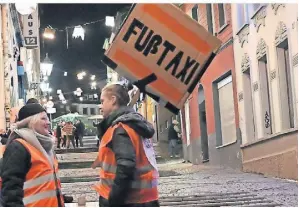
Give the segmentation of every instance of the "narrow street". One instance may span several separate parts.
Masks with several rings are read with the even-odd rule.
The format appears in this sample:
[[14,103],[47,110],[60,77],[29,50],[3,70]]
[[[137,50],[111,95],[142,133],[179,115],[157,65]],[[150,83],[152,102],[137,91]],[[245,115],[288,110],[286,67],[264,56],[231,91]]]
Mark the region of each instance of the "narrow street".
[[[114,3],[108,1],[51,3],[0,2],[0,203],[4,207],[62,207],[66,201],[66,207],[99,207],[99,195],[109,198],[108,202],[100,199],[100,206],[158,206],[158,199],[161,207],[298,207],[298,46],[298,0],[289,0],[288,3],[259,2],[251,3],[207,2],[163,3],[159,2],[143,3],[139,1]],[[157,182],[156,161],[160,176]],[[132,180],[129,184],[121,183],[128,178]],[[124,191],[123,186],[130,188]]]
[[[296,182],[285,180],[265,177],[261,175],[245,173],[238,171],[226,168],[213,167],[205,165],[193,165],[189,163],[182,163],[182,160],[170,160],[159,164],[159,170],[160,174],[159,187],[161,206],[205,206],[203,207],[217,206],[293,206],[297,207],[298,186]],[[58,154],[60,165],[60,170],[59,174],[62,182],[62,190],[64,194],[72,195],[75,202],[66,206],[77,206],[77,201],[80,196],[86,196],[87,206],[98,206],[98,195],[91,187],[98,179],[98,171],[90,168],[91,163],[96,156],[94,151],[89,153],[76,153]]]

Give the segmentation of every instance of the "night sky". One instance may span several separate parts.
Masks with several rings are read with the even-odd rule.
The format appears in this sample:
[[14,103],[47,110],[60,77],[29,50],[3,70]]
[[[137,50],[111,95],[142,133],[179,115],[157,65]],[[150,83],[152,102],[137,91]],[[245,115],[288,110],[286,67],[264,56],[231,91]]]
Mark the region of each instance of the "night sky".
[[[85,26],[82,27],[85,29],[85,37],[83,42],[81,38],[75,39],[72,38],[73,29],[68,29],[69,42],[69,46],[67,50],[66,31],[56,31],[55,39],[51,40],[44,40],[44,45],[42,35],[41,38],[41,62],[45,58],[45,54],[48,53],[49,57],[54,64],[53,70],[49,80],[50,86],[53,90],[55,96],[57,89],[62,89],[64,93],[74,91],[78,86],[85,92],[90,92],[90,76],[86,76],[85,80],[77,80],[76,74],[84,69],[88,75],[95,74],[97,83],[106,79],[106,67],[101,61],[104,51],[103,46],[105,38],[110,37],[112,28],[105,26],[105,20],[103,21]],[[50,25],[54,28],[63,29],[67,26],[74,26],[101,19],[105,19],[106,16],[115,16],[117,11],[129,4],[40,4],[40,32],[42,33],[44,28]],[[68,77],[63,76],[64,71],[68,71]]]

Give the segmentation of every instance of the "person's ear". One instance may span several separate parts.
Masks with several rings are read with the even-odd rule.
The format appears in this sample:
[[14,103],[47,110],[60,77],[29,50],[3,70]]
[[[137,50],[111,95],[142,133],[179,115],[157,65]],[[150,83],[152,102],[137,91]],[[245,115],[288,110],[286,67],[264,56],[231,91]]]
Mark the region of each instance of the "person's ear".
[[116,96],[112,95],[111,98],[112,105],[116,105]]

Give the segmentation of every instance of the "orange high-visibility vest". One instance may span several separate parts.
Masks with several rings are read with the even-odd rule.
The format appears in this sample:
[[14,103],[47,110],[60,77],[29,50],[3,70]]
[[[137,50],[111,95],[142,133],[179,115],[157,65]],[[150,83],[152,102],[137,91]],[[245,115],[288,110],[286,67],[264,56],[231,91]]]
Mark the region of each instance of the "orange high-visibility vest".
[[58,162],[56,158],[54,158],[54,168],[50,163],[46,157],[37,149],[26,141],[22,139],[15,139],[19,142],[27,149],[31,156],[31,167],[27,173],[25,182],[23,187],[24,193],[23,203],[27,207],[53,207],[64,206],[63,197],[61,193],[61,184],[59,179],[57,175],[58,169]]
[[121,123],[109,128],[104,135],[101,142],[97,159],[101,167],[99,174],[100,178],[100,182],[96,185],[94,187],[100,196],[108,200],[111,187],[115,178],[116,170],[117,166],[114,152],[107,146],[112,139],[113,134],[114,130],[120,126],[123,127],[128,134],[133,144],[136,154],[136,169],[134,175],[135,175],[134,179],[131,184],[131,189],[128,197],[125,202],[127,204],[137,204],[149,202],[153,201],[158,200],[158,191],[157,187],[158,183],[158,173],[156,169],[152,166],[147,157],[143,148],[143,144],[141,139],[139,135],[131,128],[124,124]]

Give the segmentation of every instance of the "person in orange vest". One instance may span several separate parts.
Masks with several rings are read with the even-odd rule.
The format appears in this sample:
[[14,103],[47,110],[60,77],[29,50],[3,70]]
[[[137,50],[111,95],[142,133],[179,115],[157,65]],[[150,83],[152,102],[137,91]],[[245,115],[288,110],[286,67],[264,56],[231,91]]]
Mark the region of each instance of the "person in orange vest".
[[150,138],[155,134],[153,126],[143,116],[136,112],[130,107],[127,106],[130,100],[127,89],[123,86],[119,84],[112,84],[105,87],[102,91],[101,96],[102,110],[104,119],[101,123],[101,127],[103,134],[97,158],[92,165],[92,169],[100,166],[99,176],[101,180],[93,186],[99,195],[99,206],[136,206],[141,207],[145,206],[154,207],[159,207],[158,192],[158,171],[153,146]]
[[60,207],[64,206],[64,202],[62,194],[60,181],[57,175],[58,169],[58,162],[53,150],[54,148],[54,140],[49,134],[48,128],[50,124],[48,117],[44,108],[39,104],[33,103],[35,104],[27,104],[21,108],[18,114],[19,121],[16,123],[16,127],[10,135],[6,144],[6,149],[3,156],[3,161],[1,171],[2,182],[1,197],[2,206],[7,207],[37,206],[40,207]]

